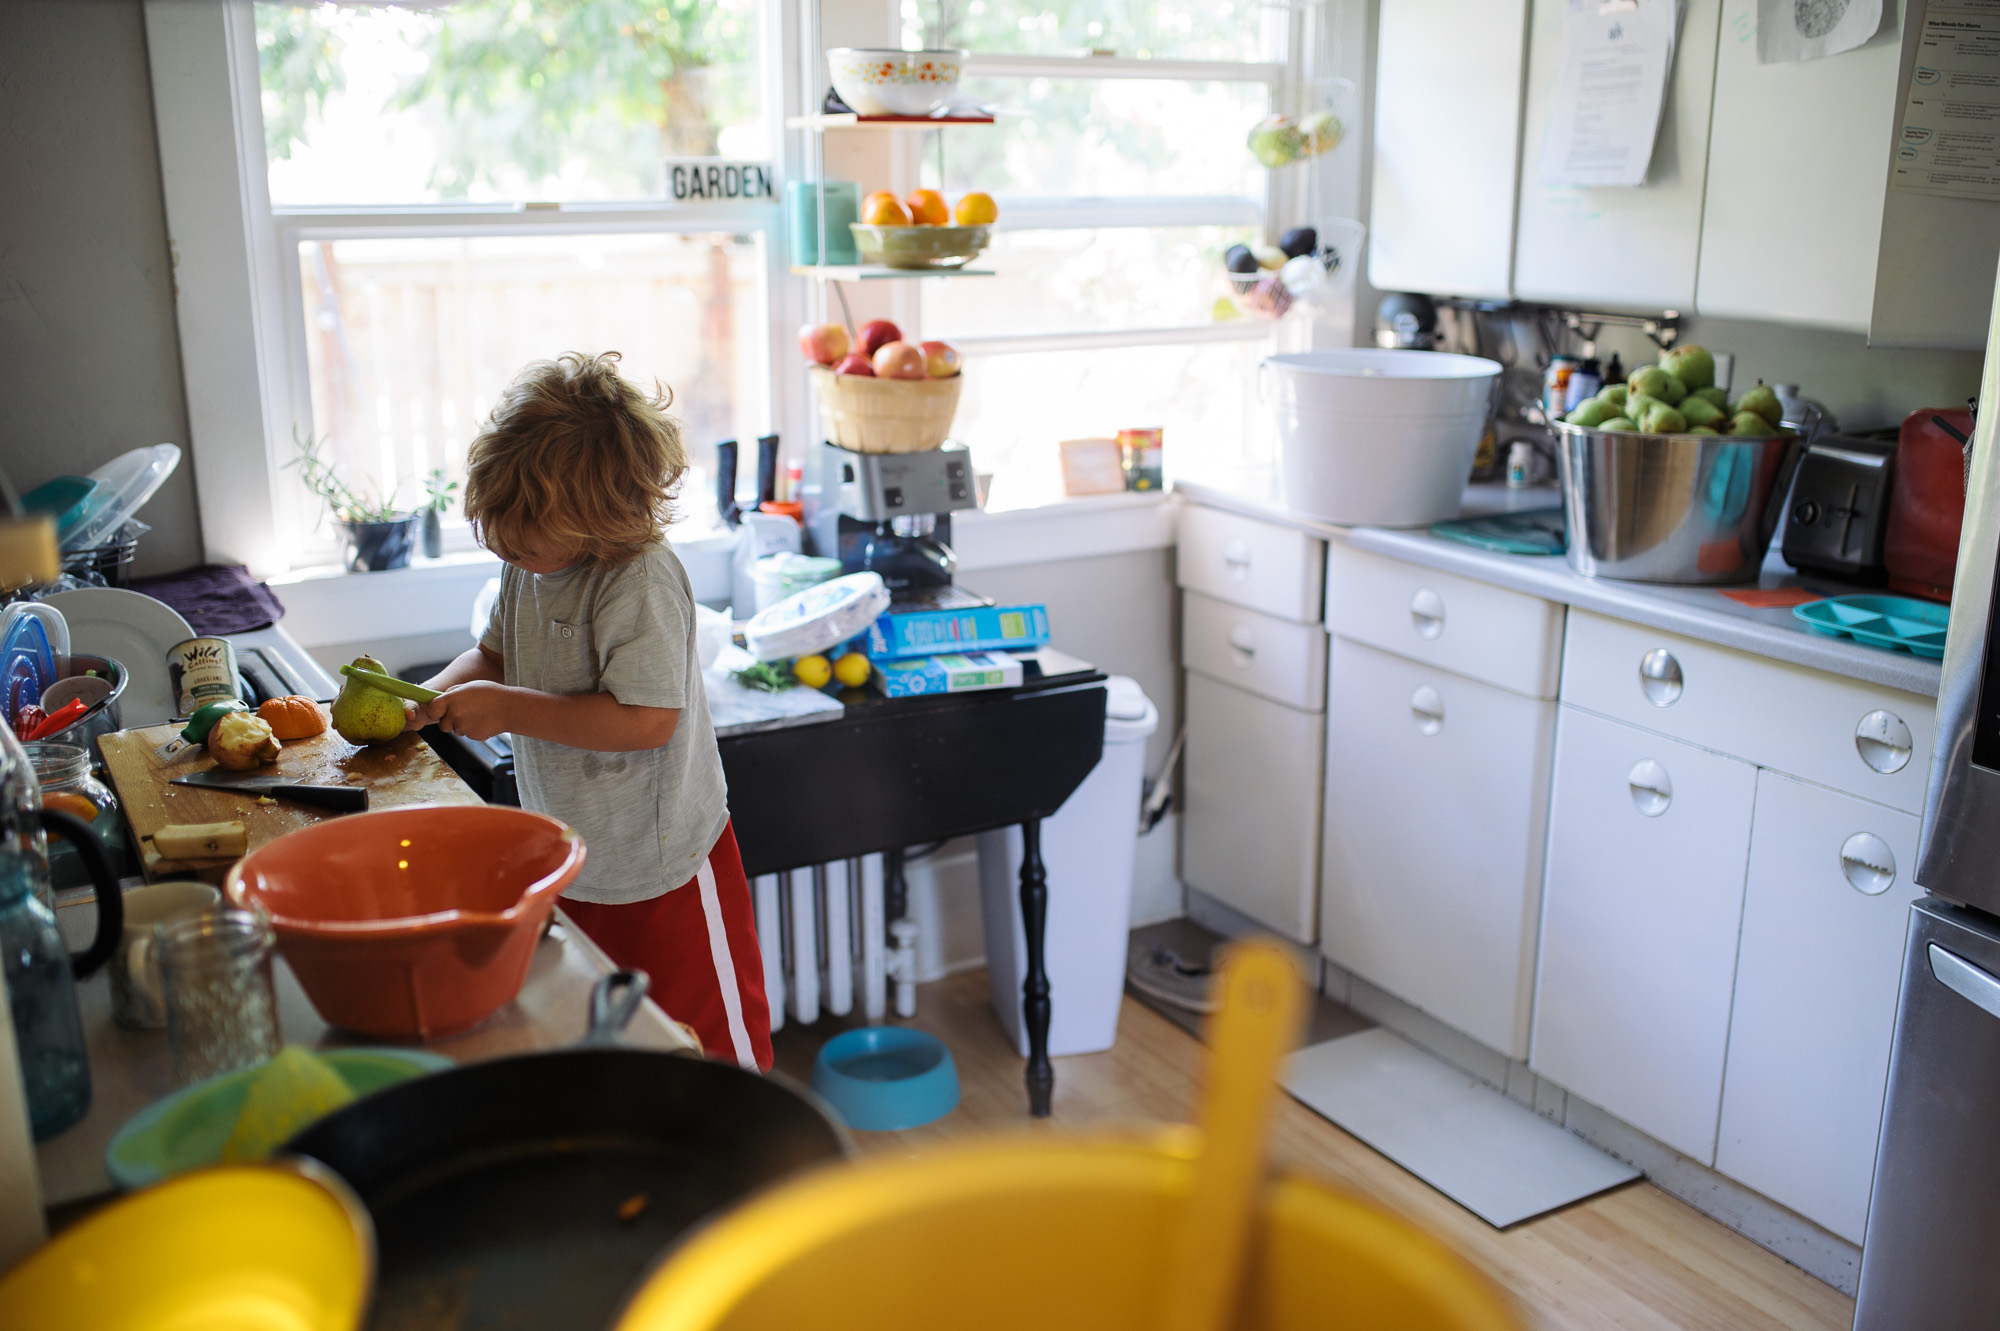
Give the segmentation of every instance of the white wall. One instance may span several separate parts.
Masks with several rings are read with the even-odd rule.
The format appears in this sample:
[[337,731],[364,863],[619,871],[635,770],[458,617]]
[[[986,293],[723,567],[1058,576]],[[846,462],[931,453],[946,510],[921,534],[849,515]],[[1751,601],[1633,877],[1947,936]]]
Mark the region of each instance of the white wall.
[[[140,0],[10,0],[0,6],[0,464],[22,492],[58,474],[82,474],[134,447],[168,441],[187,447],[188,431]],[[154,528],[139,544],[138,573],[171,571],[199,563],[201,548],[192,466],[184,462],[138,516]]]

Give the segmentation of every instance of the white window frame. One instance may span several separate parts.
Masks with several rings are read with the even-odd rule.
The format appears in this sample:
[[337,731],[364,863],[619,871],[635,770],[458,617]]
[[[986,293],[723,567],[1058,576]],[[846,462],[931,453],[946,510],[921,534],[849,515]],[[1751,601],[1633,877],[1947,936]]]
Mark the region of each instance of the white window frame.
[[[797,438],[805,422],[804,386],[785,370],[791,333],[803,304],[801,286],[787,274],[780,208],[775,204],[724,203],[668,208],[643,203],[546,206],[439,205],[407,207],[273,208],[269,195],[253,0],[145,0],[145,16],[190,427],[189,449],[201,508],[204,549],[210,562],[247,564],[260,577],[291,572],[293,544],[281,530],[286,513],[279,486],[297,483],[282,472],[294,431],[312,428],[304,304],[296,267],[300,242],[364,237],[619,233],[762,233],[771,313],[768,332],[773,428]],[[774,158],[783,148],[777,127],[796,107],[795,81],[783,75],[796,59],[797,0],[775,0],[767,16],[760,63]]]

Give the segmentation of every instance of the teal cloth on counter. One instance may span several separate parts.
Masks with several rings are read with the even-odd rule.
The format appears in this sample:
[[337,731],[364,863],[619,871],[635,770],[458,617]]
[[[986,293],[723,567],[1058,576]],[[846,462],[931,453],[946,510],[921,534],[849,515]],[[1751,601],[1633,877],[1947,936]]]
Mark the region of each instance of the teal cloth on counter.
[[1561,555],[1567,551],[1565,510],[1560,506],[1545,508],[1437,523],[1428,528],[1432,535],[1489,550],[1518,555]]

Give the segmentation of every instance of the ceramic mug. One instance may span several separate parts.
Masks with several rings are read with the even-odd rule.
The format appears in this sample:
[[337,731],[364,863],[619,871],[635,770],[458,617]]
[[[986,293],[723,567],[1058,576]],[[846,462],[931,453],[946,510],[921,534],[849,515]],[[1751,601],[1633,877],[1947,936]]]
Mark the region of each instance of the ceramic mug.
[[128,1029],[163,1029],[166,1025],[166,1006],[153,930],[166,920],[214,909],[222,898],[216,887],[197,882],[171,881],[128,890],[124,895],[124,927],[110,964],[114,1022]]

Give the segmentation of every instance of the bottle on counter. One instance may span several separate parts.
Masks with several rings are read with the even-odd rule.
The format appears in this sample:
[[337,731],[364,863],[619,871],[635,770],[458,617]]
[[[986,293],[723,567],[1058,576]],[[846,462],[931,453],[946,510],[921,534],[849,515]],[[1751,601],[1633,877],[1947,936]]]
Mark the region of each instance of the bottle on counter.
[[1600,363],[1595,357],[1584,359],[1572,373],[1565,391],[1564,412],[1572,411],[1583,402],[1595,396],[1603,386],[1603,381]]
[[1621,384],[1627,382],[1628,373],[1618,353],[1614,351],[1605,366],[1603,373],[1602,384]]
[[1567,409],[1565,405],[1570,384],[1578,365],[1577,358],[1566,353],[1559,353],[1551,357],[1544,376],[1543,407],[1548,419],[1553,420],[1562,415]]

